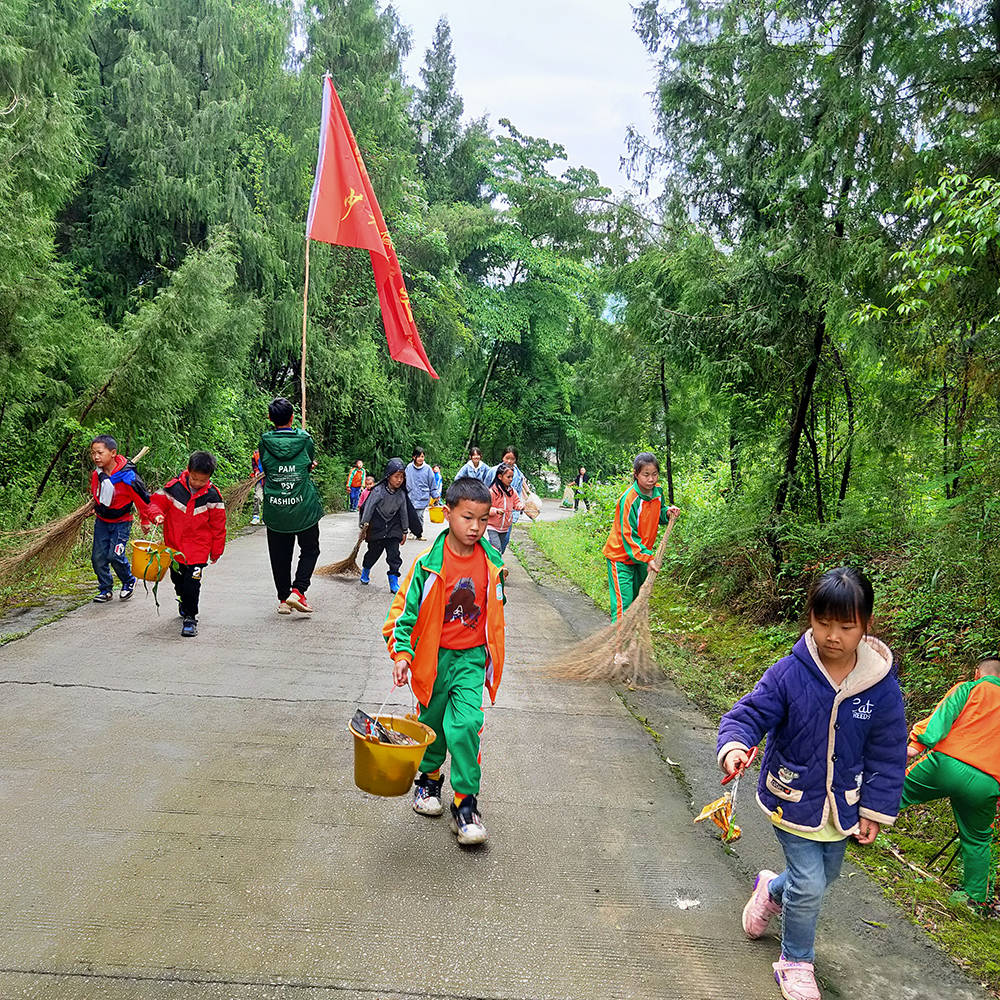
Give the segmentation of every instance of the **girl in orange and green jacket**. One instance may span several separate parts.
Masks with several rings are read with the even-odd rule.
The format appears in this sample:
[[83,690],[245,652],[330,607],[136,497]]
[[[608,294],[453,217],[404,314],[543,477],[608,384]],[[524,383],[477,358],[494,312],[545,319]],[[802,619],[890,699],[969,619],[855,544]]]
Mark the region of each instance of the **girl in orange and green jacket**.
[[504,612],[503,563],[498,551],[482,539],[489,518],[490,493],[479,480],[464,476],[450,485],[445,499],[449,526],[415,562],[395,598],[383,627],[396,684],[409,683],[420,706],[419,719],[433,730],[437,738],[426,750],[415,785],[413,809],[423,816],[438,816],[443,812],[441,767],[450,751],[450,779],[453,790],[452,829],[461,844],[482,843],[486,837],[477,804],[481,775],[480,740],[484,723],[483,688],[494,702],[504,663]]
[[659,527],[676,518],[680,512],[676,507],[663,508],[663,491],[658,487],[659,463],[652,453],[639,453],[633,463],[633,483],[618,500],[610,534],[602,552],[607,559],[612,621],[616,621],[633,602],[647,576],[654,554],[654,547]]
[[908,756],[914,758],[929,750],[909,767],[905,780],[901,808],[945,797],[950,798],[959,836],[964,866],[964,892],[953,895],[954,902],[967,902],[974,906],[988,902],[990,887],[992,828],[1000,795],[1000,660],[988,659],[978,663],[973,680],[953,686],[928,717],[915,724],[910,734]]

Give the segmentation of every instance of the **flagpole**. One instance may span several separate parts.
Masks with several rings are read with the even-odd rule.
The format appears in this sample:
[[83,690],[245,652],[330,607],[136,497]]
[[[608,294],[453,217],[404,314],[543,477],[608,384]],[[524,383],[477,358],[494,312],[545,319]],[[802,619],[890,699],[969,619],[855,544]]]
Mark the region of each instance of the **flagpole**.
[[301,388],[301,425],[304,430],[306,426],[306,360],[307,338],[307,316],[309,281],[309,262],[310,240],[307,235],[305,245],[305,264],[302,329],[301,364],[300,376]]

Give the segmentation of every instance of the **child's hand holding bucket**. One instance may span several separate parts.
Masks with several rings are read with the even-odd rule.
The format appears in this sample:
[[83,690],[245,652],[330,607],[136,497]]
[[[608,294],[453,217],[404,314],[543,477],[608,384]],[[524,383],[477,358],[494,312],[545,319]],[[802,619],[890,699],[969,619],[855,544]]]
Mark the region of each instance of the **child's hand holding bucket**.
[[392,673],[394,683],[396,687],[404,687],[408,682],[410,671],[410,662],[404,657],[394,661]]

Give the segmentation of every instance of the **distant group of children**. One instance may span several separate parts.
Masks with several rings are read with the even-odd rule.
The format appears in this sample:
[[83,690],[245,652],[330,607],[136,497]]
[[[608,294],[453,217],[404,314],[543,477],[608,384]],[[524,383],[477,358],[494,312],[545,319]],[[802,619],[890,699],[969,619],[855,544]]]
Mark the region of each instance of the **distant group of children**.
[[[145,531],[154,523],[163,527],[163,542],[171,554],[170,577],[175,589],[183,638],[197,636],[202,577],[205,567],[222,557],[226,539],[226,511],[222,495],[210,480],[218,465],[215,456],[203,450],[191,453],[185,470],[151,495],[134,465],[119,454],[117,441],[109,435],[99,435],[91,442],[91,457],[95,467],[91,482],[95,520],[91,561],[99,586],[93,602],[106,603],[113,599],[113,570],[121,582],[120,600],[130,600],[136,585],[127,549],[136,507]],[[293,427],[294,407],[281,396],[270,403],[268,415],[273,427],[262,435],[251,462],[256,476],[254,519],[259,522],[262,509],[272,573],[277,593],[279,614],[313,613],[305,597],[319,554],[319,522],[325,512],[309,473],[315,466],[313,438],[304,430]],[[300,551],[293,580],[292,565],[296,543]]]

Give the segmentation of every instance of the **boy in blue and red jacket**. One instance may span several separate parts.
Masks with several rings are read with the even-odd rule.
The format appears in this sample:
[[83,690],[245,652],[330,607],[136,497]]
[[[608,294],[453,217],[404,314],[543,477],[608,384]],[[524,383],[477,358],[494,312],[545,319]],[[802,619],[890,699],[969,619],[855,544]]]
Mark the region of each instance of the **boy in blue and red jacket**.
[[172,563],[170,572],[179,604],[178,611],[183,620],[181,634],[185,637],[196,636],[202,573],[207,563],[216,563],[224,551],[226,536],[226,514],[222,495],[210,481],[217,465],[216,459],[209,452],[197,451],[190,456],[187,470],[167,483],[150,501],[152,520],[164,526],[164,543],[176,552],[175,559],[178,569]]
[[95,467],[91,481],[91,493],[95,503],[95,521],[92,552],[92,565],[97,577],[98,593],[93,599],[94,603],[106,603],[113,598],[113,586],[112,567],[121,581],[120,600],[128,600],[132,595],[136,582],[126,555],[126,550],[133,519],[133,505],[138,506],[142,517],[146,516],[150,494],[133,464],[119,454],[116,440],[109,435],[99,435],[91,443],[91,456]]

